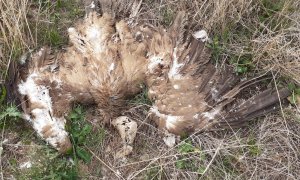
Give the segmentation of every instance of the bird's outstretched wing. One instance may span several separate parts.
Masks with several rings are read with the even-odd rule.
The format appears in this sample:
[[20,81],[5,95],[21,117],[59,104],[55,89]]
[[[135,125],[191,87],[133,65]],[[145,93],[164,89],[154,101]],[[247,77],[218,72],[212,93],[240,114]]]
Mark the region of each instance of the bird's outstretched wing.
[[[206,131],[217,130],[240,127],[250,120],[254,118],[276,109],[278,102],[291,94],[287,88],[276,90],[276,88],[270,88],[266,89],[261,92],[256,92],[256,95],[250,95],[248,89],[256,85],[267,77],[263,75],[245,81],[239,82],[238,78],[227,64],[222,67],[215,67],[210,58],[211,52],[206,46],[208,38],[205,31],[199,31],[189,36],[184,36],[186,32],[184,28],[185,22],[184,13],[180,12],[171,27],[164,31],[158,28],[149,40],[150,48],[148,53],[150,64],[148,65],[147,78],[149,89],[149,96],[155,102],[150,112],[160,128],[165,129],[175,134],[180,134],[191,133],[197,131],[201,132]],[[150,30],[145,30],[145,35]],[[246,96],[242,93],[248,93]]]

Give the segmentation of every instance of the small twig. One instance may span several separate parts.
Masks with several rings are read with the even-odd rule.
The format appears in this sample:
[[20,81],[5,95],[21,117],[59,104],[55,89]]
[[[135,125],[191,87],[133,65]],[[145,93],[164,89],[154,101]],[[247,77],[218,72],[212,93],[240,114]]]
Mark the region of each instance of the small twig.
[[206,167],[202,174],[202,178],[203,176],[207,171],[208,169],[211,165],[215,159],[215,158],[219,152],[219,151],[221,148],[219,147],[221,147],[223,143],[221,142],[219,146],[217,148],[212,158],[209,163]]
[[122,179],[126,179],[119,174],[121,173],[119,173],[113,169],[113,168],[108,165],[101,159],[91,150],[86,146],[85,146],[94,157],[109,169],[118,177]]

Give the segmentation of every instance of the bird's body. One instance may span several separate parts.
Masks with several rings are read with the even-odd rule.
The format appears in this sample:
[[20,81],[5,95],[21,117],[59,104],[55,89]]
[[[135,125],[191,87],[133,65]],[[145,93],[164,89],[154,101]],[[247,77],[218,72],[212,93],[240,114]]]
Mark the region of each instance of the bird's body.
[[[239,83],[233,74],[226,67],[217,69],[210,61],[210,53],[205,44],[207,37],[205,31],[197,31],[193,37],[185,38],[186,31],[184,27],[186,21],[184,13],[180,12],[171,27],[166,30],[160,27],[154,27],[147,25],[141,25],[130,28],[125,21],[115,22],[111,16],[104,13],[101,17],[92,11],[84,20],[79,22],[75,27],[68,30],[71,45],[64,51],[56,52],[45,47],[32,55],[31,59],[22,66],[18,83],[18,90],[20,94],[25,119],[29,120],[40,136],[61,152],[67,151],[71,146],[67,133],[64,128],[66,116],[74,103],[96,104],[105,122],[110,122],[117,118],[126,105],[125,100],[142,91],[140,84],[146,84],[150,98],[153,102],[153,106],[150,111],[151,116],[156,122],[159,128],[179,135],[199,131],[203,131],[226,127],[230,125],[236,126],[254,117],[262,115],[265,110],[269,110],[279,101],[278,97],[285,98],[289,93],[287,89],[279,90],[279,95],[273,90],[265,90],[265,96],[259,95],[251,99],[240,102],[236,101],[236,96],[242,90],[255,82],[256,78]],[[117,128],[128,130],[131,126],[136,132],[136,125],[127,119],[122,123],[118,117],[118,121],[112,124],[121,125],[131,124],[129,128]]]

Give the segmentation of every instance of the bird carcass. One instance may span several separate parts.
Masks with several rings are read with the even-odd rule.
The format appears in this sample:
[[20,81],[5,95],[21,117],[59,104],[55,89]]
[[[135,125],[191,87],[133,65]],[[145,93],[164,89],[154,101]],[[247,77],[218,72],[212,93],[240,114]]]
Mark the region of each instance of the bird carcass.
[[252,79],[240,82],[227,66],[216,68],[210,60],[211,53],[205,45],[209,39],[207,33],[202,30],[191,34],[184,28],[187,23],[185,13],[179,12],[171,27],[165,29],[148,25],[137,25],[129,27],[127,21],[121,20],[116,22],[111,15],[104,13],[100,15],[95,12],[91,12],[74,26],[68,29],[70,45],[66,50],[55,51],[45,47],[31,54],[30,58],[20,64],[17,83],[18,91],[25,119],[31,123],[38,135],[63,154],[72,147],[65,126],[66,121],[65,117],[70,111],[74,103],[96,104],[105,122],[113,124],[118,130],[124,142],[124,155],[131,153],[133,140],[136,135],[137,127],[136,123],[127,117],[119,117],[126,106],[126,100],[141,91],[140,84],[146,84],[149,96],[153,103],[152,107],[149,112],[150,116],[164,132],[178,135],[240,127],[250,120],[274,109],[279,101],[291,93],[285,88],[277,90],[269,88],[245,100],[239,100],[240,94],[246,88],[265,78],[265,76],[259,76]]

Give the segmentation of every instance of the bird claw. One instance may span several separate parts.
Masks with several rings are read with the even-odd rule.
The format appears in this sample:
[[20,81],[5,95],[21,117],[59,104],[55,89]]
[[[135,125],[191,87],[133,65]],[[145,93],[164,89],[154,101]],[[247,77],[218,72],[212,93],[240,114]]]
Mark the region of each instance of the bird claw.
[[116,153],[116,158],[119,159],[124,157],[127,156],[132,153],[133,149],[133,147],[129,145],[124,145],[123,148]]
[[123,157],[128,155],[133,151],[133,147],[130,145],[132,145],[136,135],[137,131],[137,123],[134,121],[125,116],[120,116],[112,121],[112,125],[117,129],[122,139],[124,145],[122,149],[121,150],[117,152],[116,157],[118,158]]
[[163,140],[166,145],[171,148],[175,146],[176,142],[176,135],[168,132],[167,130],[164,134]]

